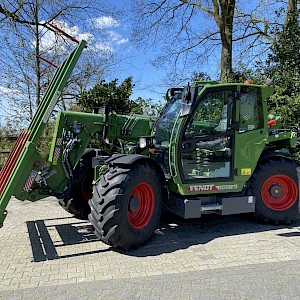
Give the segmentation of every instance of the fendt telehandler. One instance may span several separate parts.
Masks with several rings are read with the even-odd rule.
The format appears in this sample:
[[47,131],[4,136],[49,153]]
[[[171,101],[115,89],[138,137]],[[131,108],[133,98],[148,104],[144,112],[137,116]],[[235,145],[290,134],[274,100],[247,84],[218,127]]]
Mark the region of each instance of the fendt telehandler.
[[[120,115],[106,109],[101,113],[85,113],[62,111],[58,113],[48,162],[44,163],[37,149],[37,143],[69,76],[86,43],[82,41],[59,67],[29,128],[22,132],[1,172],[0,224],[2,224],[7,213],[5,209],[12,195],[21,200],[35,201],[50,195],[57,197],[64,208],[78,217],[88,217],[100,239],[113,247],[128,249],[139,246],[148,240],[158,225],[162,211],[166,210],[185,219],[198,218],[203,214],[212,213],[224,215],[244,213],[253,213],[264,222],[289,223],[297,217],[299,212],[298,164],[297,147],[297,131],[292,128],[284,128],[282,118],[268,114],[267,101],[273,92],[273,87],[246,83],[220,84],[216,82],[197,82],[192,86],[170,89],[168,102],[156,120],[152,117]],[[107,155],[100,149],[87,148],[94,136],[109,143],[116,141],[120,144],[117,154]]]

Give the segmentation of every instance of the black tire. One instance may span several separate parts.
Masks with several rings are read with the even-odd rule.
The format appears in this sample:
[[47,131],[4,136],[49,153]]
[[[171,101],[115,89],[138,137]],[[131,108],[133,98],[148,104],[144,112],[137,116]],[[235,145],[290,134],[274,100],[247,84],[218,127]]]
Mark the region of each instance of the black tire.
[[125,169],[118,167],[112,167],[105,173],[101,177],[100,181],[94,186],[93,193],[93,197],[90,201],[91,212],[89,219],[95,229],[95,234],[104,242],[116,248],[121,248],[125,250],[132,248],[136,248],[144,243],[151,237],[158,225],[160,217],[161,211],[163,183],[162,183],[159,175],[153,166],[146,162],[142,162],[133,166],[132,169]]
[[299,196],[297,169],[298,165],[292,160],[281,158],[276,159],[269,159],[262,164],[258,166],[254,173],[251,181],[251,185],[253,193],[256,198],[256,208],[255,213],[258,218],[265,222],[275,224],[283,223],[288,224],[296,218],[298,214]]
[[75,217],[79,219],[86,220],[88,219],[88,215],[90,212],[90,207],[88,202],[92,197],[92,193],[93,185],[92,187],[93,177],[93,173],[92,162],[91,157],[87,156],[87,157],[82,158],[75,169],[74,174],[74,186],[72,191],[71,198],[61,199],[59,201],[60,205],[67,211]]

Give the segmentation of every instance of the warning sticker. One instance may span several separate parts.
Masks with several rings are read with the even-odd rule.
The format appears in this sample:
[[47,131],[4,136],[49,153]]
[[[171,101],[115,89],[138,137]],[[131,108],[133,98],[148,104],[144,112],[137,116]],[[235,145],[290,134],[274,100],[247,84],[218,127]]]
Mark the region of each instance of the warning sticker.
[[251,175],[252,172],[251,168],[245,168],[241,169],[241,175]]
[[53,160],[52,164],[55,165],[57,165],[59,157],[60,157],[60,153],[61,149],[57,147],[56,147],[54,151]]
[[36,177],[38,173],[37,171],[33,170],[32,170],[23,188],[23,191],[28,192],[30,189],[32,185],[33,184]]

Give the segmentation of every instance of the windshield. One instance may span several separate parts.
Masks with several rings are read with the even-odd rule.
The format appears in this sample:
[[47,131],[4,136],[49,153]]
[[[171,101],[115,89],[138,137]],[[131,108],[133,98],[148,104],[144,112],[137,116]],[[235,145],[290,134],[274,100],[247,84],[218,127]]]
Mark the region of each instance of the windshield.
[[166,106],[161,113],[161,114],[155,126],[155,139],[157,144],[160,145],[164,146],[168,146],[170,139],[175,120],[180,112],[182,104],[182,100],[181,93],[177,93],[173,98]]

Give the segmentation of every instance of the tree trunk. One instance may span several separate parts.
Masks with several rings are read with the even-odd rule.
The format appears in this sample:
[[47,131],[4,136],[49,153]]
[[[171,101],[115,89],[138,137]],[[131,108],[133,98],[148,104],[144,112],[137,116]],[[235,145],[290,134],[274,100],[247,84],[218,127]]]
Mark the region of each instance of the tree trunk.
[[227,82],[233,79],[232,62],[232,43],[233,25],[233,21],[235,5],[235,0],[220,0],[220,7],[221,13],[215,16],[216,21],[220,31],[221,41],[222,46],[221,55],[221,65],[220,82]]
[[298,0],[289,0],[287,4],[287,9],[285,21],[285,25],[292,21],[296,21],[298,20],[297,18],[299,14],[297,11],[297,6]]
[[221,60],[221,66],[220,81],[223,82],[221,83],[230,81],[230,78],[231,80],[233,76],[232,65],[232,44],[230,43],[222,43]]

